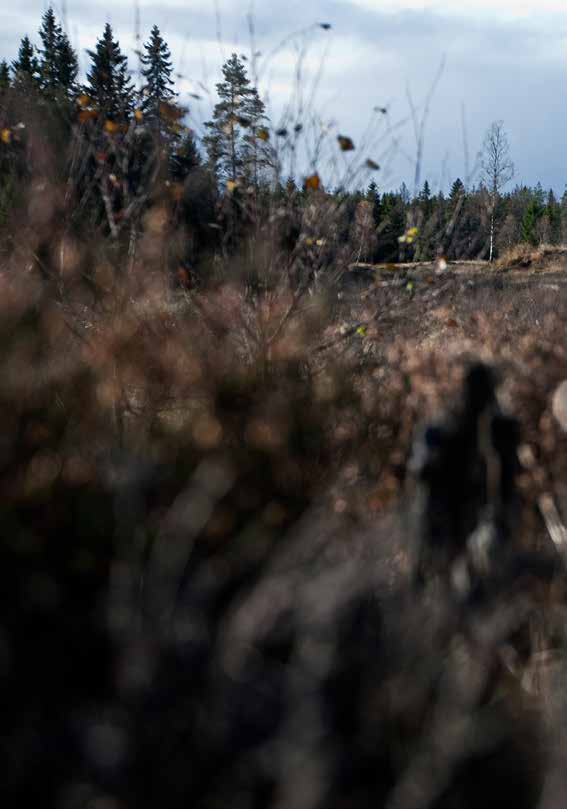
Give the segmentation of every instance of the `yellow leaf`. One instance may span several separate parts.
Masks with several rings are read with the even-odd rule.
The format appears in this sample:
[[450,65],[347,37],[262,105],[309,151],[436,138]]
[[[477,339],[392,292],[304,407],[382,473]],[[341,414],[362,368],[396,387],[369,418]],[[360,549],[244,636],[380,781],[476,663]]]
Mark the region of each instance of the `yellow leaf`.
[[398,242],[402,244],[404,243],[411,244],[414,242],[420,230],[416,227],[412,227],[407,230],[403,235],[398,238]]
[[365,326],[359,326],[356,330],[356,334],[360,336],[365,336],[367,332],[367,330]]
[[351,138],[343,135],[338,135],[337,138],[341,151],[351,151],[355,149],[354,143]]
[[260,140],[264,141],[268,141],[270,137],[270,134],[268,129],[264,128],[261,128],[257,130],[257,136]]
[[3,143],[7,145],[10,144],[12,138],[12,134],[10,129],[9,128],[5,128],[1,130],[0,135],[0,139]]
[[321,183],[319,175],[315,173],[306,178],[304,185],[306,189],[311,190],[319,190]]

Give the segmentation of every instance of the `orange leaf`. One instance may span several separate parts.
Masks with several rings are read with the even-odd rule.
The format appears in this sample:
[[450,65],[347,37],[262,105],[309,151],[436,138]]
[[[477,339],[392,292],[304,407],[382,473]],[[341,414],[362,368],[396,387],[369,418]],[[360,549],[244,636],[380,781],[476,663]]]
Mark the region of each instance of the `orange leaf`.
[[140,124],[143,120],[143,114],[141,110],[140,109],[136,109],[134,113],[135,120]]
[[109,134],[115,134],[119,132],[121,128],[119,124],[109,119],[105,121],[104,127],[105,131]]
[[321,183],[319,175],[315,172],[314,174],[306,178],[304,185],[306,189],[313,190],[319,190]]
[[366,160],[366,167],[371,170],[378,170],[380,169],[380,165],[370,158]]
[[78,117],[79,122],[82,124],[86,123],[92,120],[95,120],[98,116],[98,112],[95,110],[89,109],[91,110],[81,110]]
[[77,99],[77,104],[81,107],[87,107],[92,104],[92,100],[89,96],[85,94],[81,94]]
[[257,136],[260,140],[264,141],[268,141],[270,137],[270,134],[268,129],[264,128],[261,128],[257,130]]

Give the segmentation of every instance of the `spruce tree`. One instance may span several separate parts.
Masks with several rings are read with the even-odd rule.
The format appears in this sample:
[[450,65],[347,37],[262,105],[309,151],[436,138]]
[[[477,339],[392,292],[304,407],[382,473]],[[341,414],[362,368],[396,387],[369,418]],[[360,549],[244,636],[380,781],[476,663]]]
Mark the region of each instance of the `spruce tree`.
[[11,82],[10,77],[10,71],[9,66],[5,59],[0,62],[0,92],[7,90],[10,86]]
[[77,89],[78,63],[77,55],[72,46],[66,33],[62,32],[58,43],[57,64],[57,70],[59,89],[63,96],[68,98],[72,98],[76,95]]
[[406,206],[410,204],[411,199],[411,195],[409,190],[405,182],[402,182],[399,191],[399,195],[402,203]]
[[35,54],[35,50],[28,36],[24,36],[20,44],[17,58],[12,64],[12,69],[14,77],[14,86],[24,92],[39,88],[39,64]]
[[42,17],[42,24],[39,33],[42,45],[39,49],[40,59],[40,84],[42,92],[49,98],[54,98],[58,90],[57,49],[59,38],[62,32],[60,27],[57,23],[53,10],[50,6]]
[[418,197],[418,202],[423,222],[427,222],[432,212],[433,204],[430,187],[428,181],[425,180],[423,187]]
[[145,120],[158,129],[162,134],[170,130],[171,116],[163,113],[167,110],[167,106],[177,95],[172,88],[174,83],[171,77],[173,70],[169,48],[161,35],[158,27],[154,25],[151,32],[149,41],[144,45],[144,52],[141,57],[144,82],[142,89],[142,100],[141,109]]
[[382,212],[381,197],[376,183],[373,179],[369,185],[366,194],[366,199],[372,204],[372,216],[373,222],[375,229],[379,226],[382,216]]
[[459,258],[467,237],[465,233],[466,229],[465,216],[466,190],[464,185],[460,178],[457,178],[452,185],[446,205],[446,214],[444,226],[444,233],[443,252],[448,258],[453,259]]
[[399,237],[404,233],[406,221],[406,206],[399,195],[390,192],[383,195],[381,203],[382,205],[382,216],[381,221],[378,227],[378,235],[379,243],[378,250],[379,260],[391,262],[397,262],[399,259],[399,250],[400,248]]
[[224,80],[216,86],[220,100],[214,108],[213,119],[205,124],[210,134],[204,139],[211,166],[220,182],[236,182],[240,180],[257,183],[263,170],[269,162],[268,136],[264,106],[257,92],[256,88],[252,87],[243,64],[235,53],[222,67]]
[[561,227],[560,236],[560,242],[563,244],[567,244],[567,187],[561,197],[560,206]]
[[449,196],[448,203],[449,211],[452,215],[456,208],[460,206],[465,195],[465,188],[463,183],[460,178],[457,178],[452,185]]
[[134,105],[134,89],[128,71],[127,57],[121,53],[119,42],[114,40],[111,26],[107,22],[102,36],[98,40],[94,51],[87,51],[91,59],[91,65],[87,75],[87,82],[84,87],[84,92],[89,96],[100,113],[105,119],[115,122],[124,122],[128,120]]
[[526,210],[521,224],[520,237],[522,242],[535,246],[539,243],[538,228],[538,223],[543,214],[543,209],[536,193],[529,204]]
[[547,240],[552,244],[559,244],[561,240],[561,208],[552,189],[550,189],[547,195],[547,198],[545,210],[545,215],[547,222]]
[[173,180],[177,182],[183,182],[190,172],[201,164],[200,156],[198,151],[193,132],[191,130],[187,130],[184,136],[173,148],[170,159],[170,174]]

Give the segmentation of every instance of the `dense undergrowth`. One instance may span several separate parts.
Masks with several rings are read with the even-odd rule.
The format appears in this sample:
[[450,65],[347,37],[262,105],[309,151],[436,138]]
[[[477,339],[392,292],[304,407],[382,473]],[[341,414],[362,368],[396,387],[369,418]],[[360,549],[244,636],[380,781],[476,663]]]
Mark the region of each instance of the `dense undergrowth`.
[[[459,279],[446,270],[407,277],[395,266],[363,291],[352,287],[348,269],[360,256],[360,243],[341,232],[342,203],[313,184],[267,194],[235,187],[220,194],[204,167],[194,167],[179,187],[156,171],[142,196],[104,198],[104,191],[125,149],[129,132],[73,130],[71,158],[33,124],[33,103],[23,130],[10,130],[10,208],[3,213],[0,279],[0,519],[1,804],[28,801],[64,809],[164,807],[342,809],[364,807],[518,807],[553,806],[562,788],[556,756],[567,720],[564,693],[564,584],[561,563],[548,534],[551,513],[561,534],[566,482],[566,441],[552,396],[567,374],[563,336],[567,312],[553,289],[507,286],[503,274]],[[514,465],[515,552],[539,552],[546,563],[488,591],[478,602],[458,600],[450,587],[411,588],[413,516],[424,492],[415,476],[416,436],[422,423],[456,407],[467,368],[480,358],[498,370],[503,408],[519,421],[518,468]],[[459,456],[445,472],[471,484],[449,508],[466,512],[480,483]],[[92,193],[97,215],[83,216],[81,204]],[[103,159],[92,144],[100,137],[108,146]]]

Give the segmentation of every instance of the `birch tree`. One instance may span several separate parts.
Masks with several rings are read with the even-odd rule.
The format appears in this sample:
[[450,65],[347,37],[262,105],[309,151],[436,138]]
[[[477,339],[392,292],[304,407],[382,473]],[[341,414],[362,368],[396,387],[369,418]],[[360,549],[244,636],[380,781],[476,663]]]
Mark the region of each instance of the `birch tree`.
[[490,237],[489,260],[493,260],[495,237],[495,228],[496,208],[502,189],[514,177],[514,165],[510,157],[510,150],[508,140],[504,128],[503,121],[495,121],[490,126],[485,136],[482,149],[481,160],[482,178],[489,192],[490,202]]

